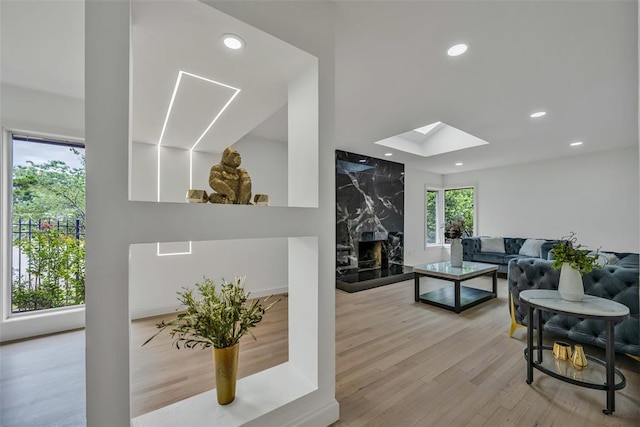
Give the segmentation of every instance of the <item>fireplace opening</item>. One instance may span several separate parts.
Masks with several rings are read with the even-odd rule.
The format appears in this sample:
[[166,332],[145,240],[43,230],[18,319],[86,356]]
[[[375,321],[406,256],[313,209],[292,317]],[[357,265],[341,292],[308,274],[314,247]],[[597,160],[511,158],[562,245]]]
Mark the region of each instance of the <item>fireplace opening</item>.
[[385,248],[382,241],[359,241],[358,262],[358,271],[386,268],[388,267],[388,259]]

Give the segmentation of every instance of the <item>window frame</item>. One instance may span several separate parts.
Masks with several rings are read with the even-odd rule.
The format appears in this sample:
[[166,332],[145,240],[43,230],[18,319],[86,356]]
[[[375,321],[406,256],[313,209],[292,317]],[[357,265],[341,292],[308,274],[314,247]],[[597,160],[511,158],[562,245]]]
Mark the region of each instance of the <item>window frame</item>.
[[[452,190],[465,189],[469,188],[473,189],[473,222],[472,235],[477,235],[478,223],[477,190],[478,191],[476,184],[470,184],[468,185],[456,185],[440,187],[437,187],[426,185],[424,192],[424,236],[425,248],[444,247],[450,247],[450,243],[445,243],[443,223],[444,225],[445,211],[445,191]],[[437,232],[436,243],[431,243],[427,242],[428,225],[427,224],[427,196],[428,192],[437,192],[437,204],[436,208],[437,214],[436,222]]]
[[[430,186],[426,186],[425,191],[424,207],[425,211],[424,218],[424,228],[425,248],[436,247],[442,247],[443,243],[443,232],[441,231],[442,227],[442,220],[444,217],[444,193],[443,188],[439,188]],[[436,242],[432,243],[428,243],[427,206],[427,194],[430,192],[436,192]]]
[[83,147],[86,151],[86,144],[84,138],[46,133],[30,130],[3,127],[1,131],[0,146],[0,196],[1,203],[0,214],[0,243],[2,250],[2,257],[0,261],[0,341],[25,338],[51,332],[50,328],[57,330],[69,330],[84,326],[84,320],[85,304],[19,313],[12,313],[12,247],[13,177],[13,136],[33,138],[34,142],[39,139],[53,143],[58,142],[65,145]]

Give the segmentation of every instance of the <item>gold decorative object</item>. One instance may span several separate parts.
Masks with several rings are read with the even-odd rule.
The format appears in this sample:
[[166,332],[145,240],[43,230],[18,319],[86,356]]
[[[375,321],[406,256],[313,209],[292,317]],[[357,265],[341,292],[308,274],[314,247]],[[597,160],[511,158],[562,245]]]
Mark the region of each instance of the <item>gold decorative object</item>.
[[269,206],[269,198],[268,194],[255,194],[253,200],[255,205],[260,206]]
[[203,190],[189,189],[186,198],[187,202],[192,203],[207,203],[209,199],[207,193]]
[[556,359],[563,360],[570,360],[572,352],[571,351],[571,347],[568,343],[560,341],[555,341],[553,347],[553,355]]
[[213,355],[215,368],[217,400],[220,405],[226,405],[232,402],[235,398],[236,381],[238,361],[239,343],[230,347],[222,348],[213,348]]
[[571,363],[573,367],[577,370],[581,370],[587,367],[588,363],[584,350],[582,346],[576,344],[573,353],[571,357]]
[[567,377],[571,374],[570,370],[575,372],[571,367],[568,361],[563,361],[555,358],[554,362],[557,374]]
[[214,192],[210,194],[209,199],[210,203],[225,204],[250,204],[252,183],[248,172],[244,169],[238,167],[241,163],[241,155],[234,149],[228,146],[224,151],[220,162],[211,167],[209,179],[209,183]]

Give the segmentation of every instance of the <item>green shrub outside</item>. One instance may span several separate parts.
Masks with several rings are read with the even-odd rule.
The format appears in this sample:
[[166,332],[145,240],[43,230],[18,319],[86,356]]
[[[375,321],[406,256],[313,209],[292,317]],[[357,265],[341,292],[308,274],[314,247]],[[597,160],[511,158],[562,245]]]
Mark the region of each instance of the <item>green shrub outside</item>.
[[26,273],[17,278],[12,285],[12,311],[29,311],[85,304],[85,244],[83,239],[78,239],[68,235],[49,223],[44,223],[39,230],[24,236],[13,243],[22,250],[27,259]]

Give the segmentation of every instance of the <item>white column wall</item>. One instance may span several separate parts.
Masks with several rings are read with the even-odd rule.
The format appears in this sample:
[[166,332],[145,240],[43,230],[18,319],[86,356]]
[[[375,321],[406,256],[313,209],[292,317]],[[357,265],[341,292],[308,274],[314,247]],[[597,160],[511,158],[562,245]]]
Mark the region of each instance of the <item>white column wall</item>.
[[638,200],[639,192],[638,148],[630,148],[589,154],[455,174],[444,175],[444,186],[475,183],[478,214],[478,235],[543,238],[559,238],[573,231],[577,233],[578,241],[589,248],[601,248],[605,250],[639,252]]
[[252,206],[211,205],[210,209],[186,203],[154,203],[130,201],[128,195],[129,133],[129,2],[88,1],[86,5],[86,119],[87,157],[87,312],[86,341],[87,384],[87,424],[94,426],[128,425],[129,417],[129,247],[130,243],[152,243],[158,241],[232,240],[315,236],[318,268],[312,299],[316,303],[318,332],[316,343],[318,382],[316,390],[270,412],[255,423],[263,425],[295,423],[328,424],[336,420],[338,404],[335,400],[335,335],[334,238],[333,91],[333,5],[325,3],[256,2],[224,3],[220,5],[233,10],[242,18],[286,40],[298,40],[302,48],[320,58],[320,133],[322,143],[312,156],[319,156],[319,192],[308,194],[320,208],[280,208],[258,209]]
[[289,140],[288,161],[290,172],[288,190],[288,200],[291,205],[306,207],[318,207],[318,202],[313,196],[317,191],[319,183],[318,166],[313,160],[318,149],[318,125],[314,118],[318,116],[317,103],[308,101],[318,99],[318,92],[314,88],[318,88],[318,73],[315,67],[300,75],[297,80],[289,83],[288,92],[288,136]]

